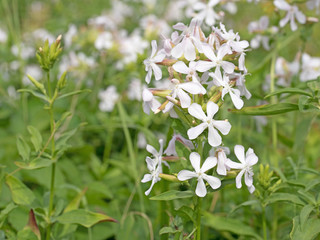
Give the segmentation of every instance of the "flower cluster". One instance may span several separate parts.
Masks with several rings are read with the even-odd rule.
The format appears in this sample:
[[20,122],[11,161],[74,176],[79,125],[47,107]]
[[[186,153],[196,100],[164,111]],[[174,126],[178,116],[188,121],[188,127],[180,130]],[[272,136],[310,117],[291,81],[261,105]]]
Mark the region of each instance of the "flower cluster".
[[[176,31],[172,33],[170,38],[164,38],[159,48],[156,40],[152,40],[152,51],[150,57],[144,61],[146,73],[145,82],[150,85],[153,75],[157,82],[167,80],[164,76],[161,65],[167,69],[168,79],[172,83],[168,86],[164,85],[160,88],[144,88],[142,95],[144,106],[144,110],[148,115],[151,111],[156,114],[160,112],[169,113],[172,118],[178,118],[190,128],[185,132],[179,132],[188,136],[189,140],[175,133],[164,154],[177,156],[173,143],[178,140],[189,149],[202,149],[201,145],[208,143],[211,147],[218,147],[214,155],[207,158],[201,167],[201,154],[192,151],[189,158],[195,171],[183,170],[179,172],[177,176],[178,180],[183,181],[193,178],[197,178],[198,182],[195,193],[200,197],[204,197],[207,192],[204,180],[214,189],[218,189],[221,185],[221,179],[216,176],[204,173],[217,166],[216,175],[226,176],[228,171],[232,169],[240,170],[236,180],[236,186],[240,189],[242,175],[245,174],[245,182],[250,192],[254,192],[252,166],[259,160],[250,148],[244,157],[244,147],[237,145],[235,149],[235,154],[241,163],[236,163],[227,158],[222,146],[223,142],[221,135],[227,135],[231,129],[231,125],[228,120],[217,120],[215,116],[229,95],[235,108],[241,109],[244,103],[241,97],[245,96],[248,100],[251,96],[245,85],[245,76],[247,72],[245,65],[245,54],[249,46],[247,40],[240,40],[240,36],[232,30],[227,30],[221,22],[219,27],[212,27],[212,31],[207,37],[201,29],[201,21],[197,18],[193,18],[189,26],[179,23],[173,26]],[[155,182],[159,181],[162,173],[161,160],[151,160],[148,156],[146,160],[150,174],[145,175],[141,182],[152,181],[151,188],[145,193],[148,195]],[[159,156],[154,159],[163,159]],[[156,152],[151,153],[156,156]],[[213,4],[214,0],[209,2]]]

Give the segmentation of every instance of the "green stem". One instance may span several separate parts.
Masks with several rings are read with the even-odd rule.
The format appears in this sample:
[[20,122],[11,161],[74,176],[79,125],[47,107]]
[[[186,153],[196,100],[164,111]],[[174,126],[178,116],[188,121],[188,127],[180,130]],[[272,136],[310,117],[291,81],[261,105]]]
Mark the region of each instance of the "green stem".
[[266,217],[265,212],[265,208],[263,205],[262,210],[262,218],[263,234],[263,239],[266,240],[267,240],[267,230]]
[[[50,239],[51,229],[51,220],[50,218],[52,214],[53,208],[54,191],[55,181],[56,162],[55,161],[55,139],[53,135],[51,142],[51,160],[53,161],[52,165],[51,174],[50,193],[49,203],[48,218],[49,222],[48,222],[46,239],[48,240]],[[50,122],[50,126],[51,134],[53,134],[55,130],[54,114],[53,107],[53,101],[49,106]],[[50,81],[50,74],[48,70],[47,74],[48,88],[49,97],[52,98],[51,84]]]
[[196,238],[194,239],[198,240],[201,240],[201,211],[202,203],[202,199],[201,197],[197,197],[197,201],[196,210],[197,214],[196,225]]

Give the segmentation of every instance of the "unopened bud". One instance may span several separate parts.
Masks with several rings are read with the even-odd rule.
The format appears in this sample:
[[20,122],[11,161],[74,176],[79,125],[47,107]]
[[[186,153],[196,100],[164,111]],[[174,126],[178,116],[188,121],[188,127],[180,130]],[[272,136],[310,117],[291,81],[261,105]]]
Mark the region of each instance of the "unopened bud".
[[42,93],[46,94],[46,91],[43,84],[39,82],[31,76],[29,75],[27,75],[27,76],[31,82],[32,82],[34,86],[38,88]]
[[59,89],[61,89],[65,87],[66,83],[66,77],[67,71],[65,71],[61,76],[59,80],[58,81],[57,85]]

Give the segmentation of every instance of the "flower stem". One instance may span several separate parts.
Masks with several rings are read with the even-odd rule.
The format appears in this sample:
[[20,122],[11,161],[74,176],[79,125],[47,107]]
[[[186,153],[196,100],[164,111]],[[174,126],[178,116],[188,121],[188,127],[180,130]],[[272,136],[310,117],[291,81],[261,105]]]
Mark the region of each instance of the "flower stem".
[[202,199],[201,197],[197,197],[197,201],[196,210],[197,214],[196,223],[196,236],[195,240],[201,240],[201,213],[202,203]]
[[[51,141],[51,157],[52,163],[51,174],[50,193],[49,203],[48,218],[48,223],[46,235],[46,239],[48,240],[50,239],[51,229],[51,222],[50,218],[52,214],[53,206],[54,193],[55,179],[56,164],[55,159],[55,141],[54,134],[52,138]],[[54,113],[53,108],[53,104],[52,102],[49,106],[50,122],[50,126],[51,136],[55,131]],[[50,77],[50,73],[48,70],[47,74],[48,88],[49,97],[51,98],[52,97],[51,86]]]
[[262,218],[263,234],[263,239],[266,240],[267,240],[267,232],[266,217],[265,212],[265,208],[263,205],[262,210]]

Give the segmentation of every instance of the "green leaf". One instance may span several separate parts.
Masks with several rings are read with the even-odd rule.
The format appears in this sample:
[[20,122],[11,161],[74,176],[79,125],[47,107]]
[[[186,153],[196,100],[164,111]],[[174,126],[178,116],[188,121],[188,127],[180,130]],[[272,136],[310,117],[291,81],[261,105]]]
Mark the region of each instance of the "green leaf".
[[304,205],[304,202],[296,195],[288,193],[273,193],[267,198],[265,202],[267,205],[270,204],[282,201],[287,201],[296,204],[300,205]]
[[17,239],[22,240],[38,240],[38,238],[33,231],[29,228],[25,228],[21,230],[20,230],[17,235]]
[[181,230],[173,228],[174,227],[164,227],[160,229],[159,233],[160,235],[165,234],[174,234],[178,232],[181,232]]
[[33,192],[24,184],[17,178],[11,175],[7,175],[6,178],[6,183],[10,189],[13,202],[19,205],[29,205],[35,200],[35,196]]
[[183,191],[172,190],[165,192],[158,195],[150,198],[150,200],[156,200],[163,201],[172,200],[176,199],[189,198],[194,196],[194,192],[190,191]]
[[50,103],[50,99],[46,98],[48,97],[40,93],[30,89],[19,89],[18,92],[26,92],[30,93],[36,97],[41,99],[48,103]]
[[247,206],[249,206],[259,204],[259,201],[257,200],[248,200],[250,201],[246,201],[238,205],[231,210],[230,214],[234,212],[240,208]]
[[309,81],[308,80],[307,85],[312,92],[313,90],[314,95],[317,96],[318,96],[318,95],[320,92],[320,78],[319,76],[317,80]]
[[18,137],[16,142],[18,151],[20,156],[21,156],[24,161],[28,161],[29,160],[30,152],[30,148],[29,146],[23,138],[24,137],[20,136]]
[[15,205],[15,204],[11,202],[11,203],[8,204],[0,213],[0,228],[1,230],[2,226],[6,219],[8,215],[11,211],[17,207],[17,205]]
[[60,96],[55,99],[58,100],[68,97],[75,95],[76,95],[87,92],[91,92],[91,90],[89,89],[82,89],[84,90],[79,90],[67,93]]
[[210,213],[204,211],[204,215],[203,224],[207,226],[222,232],[226,231],[242,236],[250,236],[255,238],[259,240],[263,239],[249,226],[236,219],[227,218],[220,216],[214,215]]
[[293,94],[297,94],[304,95],[312,97],[313,95],[310,93],[306,91],[302,90],[298,88],[283,88],[285,89],[281,89],[277,91],[275,91],[265,96],[265,98],[268,98],[275,95],[279,95],[285,93]]
[[176,209],[175,210],[180,217],[181,215],[181,217],[186,219],[187,221],[191,221],[195,223],[196,219],[195,221],[194,215],[194,211],[191,207],[187,206],[181,206],[180,208]]
[[233,113],[247,115],[275,115],[284,113],[292,111],[297,111],[299,108],[297,104],[287,103],[279,103],[275,104],[270,104],[255,106],[249,107],[245,107],[240,110],[234,109],[230,109],[229,111]]
[[298,192],[300,195],[302,197],[308,202],[314,205],[316,205],[316,201],[315,196],[314,196],[310,193],[306,191],[300,189],[299,191],[298,189]]
[[116,220],[106,215],[99,213],[95,213],[87,210],[81,209],[76,209],[78,210],[74,210],[64,213],[60,216],[56,218],[57,221],[63,224],[78,224],[88,228],[100,222],[107,222],[105,221],[112,222],[116,222]]
[[313,211],[314,207],[311,205],[306,205],[306,207],[305,205],[301,211],[300,216],[300,222],[301,228],[303,231],[306,222],[311,212]]
[[42,144],[42,137],[40,133],[36,128],[32,126],[28,126],[27,128],[31,136],[31,141],[35,148],[35,149],[37,152],[41,150]]
[[67,206],[64,210],[64,213],[74,210],[78,209],[82,198],[83,198],[84,195],[87,190],[87,188],[84,189],[79,193],[77,195]]
[[24,162],[20,162],[18,161],[14,162],[16,166],[20,167],[20,168],[29,170],[38,169],[50,166],[53,162],[53,161],[48,159],[42,158],[37,158],[28,163]]
[[311,240],[315,239],[315,237],[319,236],[320,230],[320,219],[318,219],[312,218],[307,220],[304,225],[304,227],[302,230],[299,219],[300,220],[299,216],[296,216],[293,220],[293,226],[292,230],[290,234],[290,238],[293,240]]

